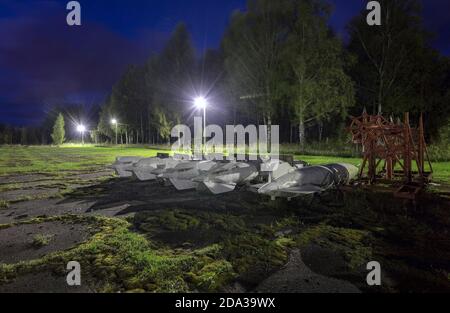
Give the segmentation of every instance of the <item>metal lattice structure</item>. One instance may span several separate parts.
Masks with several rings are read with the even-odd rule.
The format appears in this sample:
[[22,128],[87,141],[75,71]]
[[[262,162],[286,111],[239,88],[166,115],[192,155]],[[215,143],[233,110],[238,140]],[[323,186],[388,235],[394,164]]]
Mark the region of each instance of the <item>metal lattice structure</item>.
[[[421,114],[418,128],[411,128],[410,123],[409,113],[404,114],[404,121],[395,122],[387,119],[381,115],[370,115],[365,112],[359,117],[354,117],[348,130],[351,134],[353,143],[362,146],[363,155],[363,159],[359,175],[361,179],[368,179],[370,183],[374,183],[378,180],[382,179],[392,181],[397,178],[403,178],[406,184],[417,182],[422,185],[429,181],[433,172],[432,165],[429,158],[424,133],[424,128],[423,117]],[[425,170],[426,162],[429,168],[429,172]]]

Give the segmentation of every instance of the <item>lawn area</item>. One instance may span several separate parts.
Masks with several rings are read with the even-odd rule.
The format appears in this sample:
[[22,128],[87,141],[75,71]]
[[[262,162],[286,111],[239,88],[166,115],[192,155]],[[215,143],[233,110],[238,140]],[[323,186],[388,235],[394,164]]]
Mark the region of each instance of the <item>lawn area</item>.
[[[359,167],[363,161],[358,158],[346,158],[338,157],[316,156],[296,156],[296,159],[300,159],[314,165],[320,164],[333,163],[338,163],[343,162],[352,164]],[[434,173],[433,174],[433,180],[438,183],[450,183],[450,162],[436,162],[432,164]]]
[[24,147],[16,146],[0,147],[0,176],[15,173],[52,173],[61,171],[84,170],[96,169],[105,165],[112,164],[117,156],[135,156],[150,157],[155,156],[160,151],[146,148],[124,147],[107,147],[87,146],[66,146],[60,147],[40,146]]
[[[153,157],[159,152],[168,152],[165,150],[142,147],[102,147],[90,145],[82,146],[68,145],[63,147],[37,146],[28,147],[14,146],[8,146],[0,147],[0,176],[15,173],[53,173],[61,171],[82,170],[86,170],[97,169],[113,163],[117,156],[132,156]],[[346,162],[357,166],[361,164],[361,159],[357,158],[351,158],[320,156],[302,156],[298,155],[294,158],[298,160],[302,160],[314,165],[320,164]],[[436,182],[450,183],[450,162],[433,163],[434,171],[434,178]]]

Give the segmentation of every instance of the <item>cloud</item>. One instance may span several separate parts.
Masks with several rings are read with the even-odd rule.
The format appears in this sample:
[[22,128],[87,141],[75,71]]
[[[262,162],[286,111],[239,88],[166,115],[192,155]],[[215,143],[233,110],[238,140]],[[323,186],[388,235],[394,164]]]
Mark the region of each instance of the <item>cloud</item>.
[[[97,23],[84,19],[81,27],[69,27],[66,23],[66,10],[60,3],[53,1],[44,1],[38,6],[24,7],[18,4],[7,3],[7,8],[11,9],[11,15],[0,17],[0,86],[2,97],[0,104],[0,119],[4,121],[6,114],[10,115],[15,113],[10,107],[19,106],[18,115],[31,111],[37,112],[39,110],[26,110],[47,103],[63,101],[69,97],[74,98],[83,98],[79,95],[105,94],[110,90],[112,85],[118,80],[128,64],[143,63],[152,51],[152,33],[148,31],[142,31],[149,39],[144,42],[141,38],[128,39],[123,35],[116,33]],[[161,41],[161,34],[153,34],[156,42]],[[41,114],[36,116],[36,120],[42,118]]]

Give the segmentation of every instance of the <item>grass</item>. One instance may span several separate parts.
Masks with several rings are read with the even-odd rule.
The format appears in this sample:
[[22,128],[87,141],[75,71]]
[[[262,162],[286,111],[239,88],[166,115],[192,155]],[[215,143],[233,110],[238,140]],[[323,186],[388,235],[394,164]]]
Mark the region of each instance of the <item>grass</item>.
[[150,157],[155,156],[160,151],[144,148],[101,147],[89,146],[81,147],[72,146],[53,147],[47,146],[17,147],[0,147],[0,176],[9,174],[32,173],[46,174],[64,171],[78,171],[80,170],[87,171],[104,167],[105,165],[112,164],[117,156],[135,156]]
[[[169,152],[162,147],[152,148],[137,146],[122,147],[112,146],[104,147],[89,145],[84,146],[76,145],[66,145],[61,147],[39,146],[24,147],[18,146],[6,146],[0,147],[0,176],[11,174],[29,173],[50,174],[60,173],[66,171],[87,171],[101,169],[108,165],[112,164],[117,156],[132,156],[151,157],[155,156],[160,152]],[[295,155],[295,160],[302,160],[314,165],[329,163],[344,162],[356,165],[361,165],[361,159],[348,157],[330,156]],[[434,178],[437,182],[450,183],[450,162],[438,162],[433,163],[434,173]],[[296,153],[291,146],[282,146],[281,153]]]
[[[328,156],[316,156],[302,155],[298,155],[294,158],[297,160],[302,160],[307,162],[313,165],[325,164],[330,163],[348,163],[360,167],[362,162],[361,158],[348,158]],[[443,183],[450,184],[450,162],[436,162],[432,164],[434,173],[433,174],[433,181],[439,183]],[[413,169],[414,171],[414,164]]]

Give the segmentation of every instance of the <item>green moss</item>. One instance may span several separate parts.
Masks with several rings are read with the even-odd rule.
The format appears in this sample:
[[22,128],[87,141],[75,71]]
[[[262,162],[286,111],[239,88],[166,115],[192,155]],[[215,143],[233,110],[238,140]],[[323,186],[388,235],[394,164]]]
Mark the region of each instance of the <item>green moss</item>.
[[53,237],[55,236],[51,235],[38,234],[34,236],[32,242],[32,246],[36,248],[40,248],[48,245]]
[[190,229],[198,227],[200,223],[199,220],[187,214],[184,214],[177,210],[167,210],[157,218],[157,222],[161,225],[165,226],[168,229],[173,231]]
[[152,234],[164,230],[181,232],[195,230],[199,232],[207,233],[212,230],[215,233],[236,233],[245,229],[246,225],[242,218],[240,217],[229,214],[220,214],[212,212],[195,211],[194,213],[187,210],[175,209],[165,209],[161,211],[140,212],[135,215],[133,223],[137,226],[138,229],[146,233]]
[[372,248],[370,247],[369,236],[369,232],[346,228],[339,228],[323,224],[319,224],[304,231],[298,236],[297,241],[300,246],[306,246],[312,243],[317,244],[323,247],[328,248],[341,253],[347,258],[349,269],[355,269],[370,261],[372,254]]
[[279,238],[278,238],[274,241],[276,245],[283,249],[291,248],[295,247],[296,243],[292,238],[281,237]]
[[[282,266],[286,263],[289,249],[296,244],[293,240],[282,235],[275,236],[276,232],[295,229],[298,225],[298,219],[293,216],[284,218],[264,217],[259,221],[267,220],[267,224],[256,223],[254,214],[261,214],[261,209],[257,212],[244,212],[240,214],[221,213],[207,211],[166,210],[162,211],[142,212],[135,215],[134,221],[140,231],[151,234],[150,238],[163,238],[166,230],[177,231],[180,238],[177,247],[183,246],[185,241],[189,242],[189,248],[206,242],[207,246],[191,251],[199,265],[189,273],[188,279],[198,290],[205,291],[219,290],[219,285],[226,284],[233,276],[231,272],[236,273],[236,277],[245,281],[251,281],[252,284],[260,281],[273,271]],[[225,271],[231,275],[225,275],[226,279],[213,279],[213,272],[220,269],[225,261],[234,269]],[[209,238],[203,242],[201,237]],[[206,283],[212,279],[215,283]],[[158,243],[164,246],[164,241]],[[219,277],[223,274],[216,273]],[[194,236],[191,230],[195,230]],[[171,246],[175,245],[170,241]]]
[[224,252],[226,256],[226,259],[230,260],[238,274],[245,276],[249,275],[255,268],[261,270],[267,274],[277,268],[285,264],[288,257],[288,253],[285,244],[289,241],[279,240],[272,240],[263,238],[255,234],[249,233],[244,233],[244,234],[228,238],[224,242]]
[[279,230],[287,228],[295,228],[299,226],[299,221],[298,217],[294,216],[290,216],[288,217],[282,218],[281,220],[274,222],[276,223],[272,226],[276,229],[274,230]]
[[[89,223],[94,233],[88,241],[70,250],[50,254],[40,259],[9,265],[0,265],[0,283],[5,283],[14,279],[18,276],[37,271],[48,270],[61,270],[61,265],[75,259],[80,261],[86,279],[95,281],[99,292],[137,291],[162,292],[187,292],[195,289],[203,291],[218,290],[234,276],[232,267],[220,259],[221,246],[215,245],[192,251],[176,251],[162,248],[156,249],[144,236],[130,231],[131,225],[125,220],[95,216],[85,216],[69,215],[60,217],[44,218],[38,218],[3,226],[12,227],[22,224],[34,224],[58,220],[75,223]],[[42,243],[49,238],[36,237],[36,242]],[[191,273],[189,278],[185,273]]]
[[221,288],[226,285],[230,282],[236,277],[236,273],[234,272],[232,264],[225,260],[218,260],[207,264],[203,267],[196,273],[189,273],[189,277],[194,285],[198,287],[201,290],[209,292],[215,292],[220,291]]
[[197,256],[204,256],[212,258],[216,258],[219,257],[222,250],[222,249],[221,245],[217,244],[213,244],[213,245],[208,246],[194,251],[193,254]]
[[[271,233],[278,228],[275,221],[270,234],[260,233],[256,227],[253,233],[245,229],[245,222],[236,216],[211,213],[200,213],[193,217],[186,212],[174,210],[170,213],[164,212],[155,216],[147,215],[144,221],[150,224],[165,221],[164,228],[170,225],[175,229],[196,229],[200,230],[210,227],[224,232],[226,240],[195,249],[171,249],[161,245],[157,246],[144,235],[133,232],[129,222],[121,219],[92,216],[69,215],[47,218],[42,217],[3,226],[1,227],[12,227],[23,224],[35,224],[53,221],[62,221],[66,223],[88,223],[92,232],[92,237],[86,242],[70,250],[50,254],[41,259],[16,264],[0,268],[0,275],[9,281],[20,275],[45,269],[54,271],[70,260],[79,260],[83,269],[85,278],[96,282],[98,292],[136,292],[144,290],[148,292],[188,292],[192,291],[211,292],[220,291],[238,277],[248,278],[256,267],[254,280],[259,281],[275,269],[287,262],[288,250],[293,244],[293,240],[285,237],[275,238]],[[287,225],[282,222],[279,227]]]
[[164,228],[170,231],[184,231],[197,228],[200,224],[200,220],[185,212],[179,210],[173,209],[165,209],[164,211],[151,213],[145,212],[141,214],[136,214],[134,219],[134,223],[137,224],[139,229],[146,232],[150,233],[159,228]]
[[0,200],[0,209],[3,208],[8,208],[9,206],[9,202],[5,200]]

